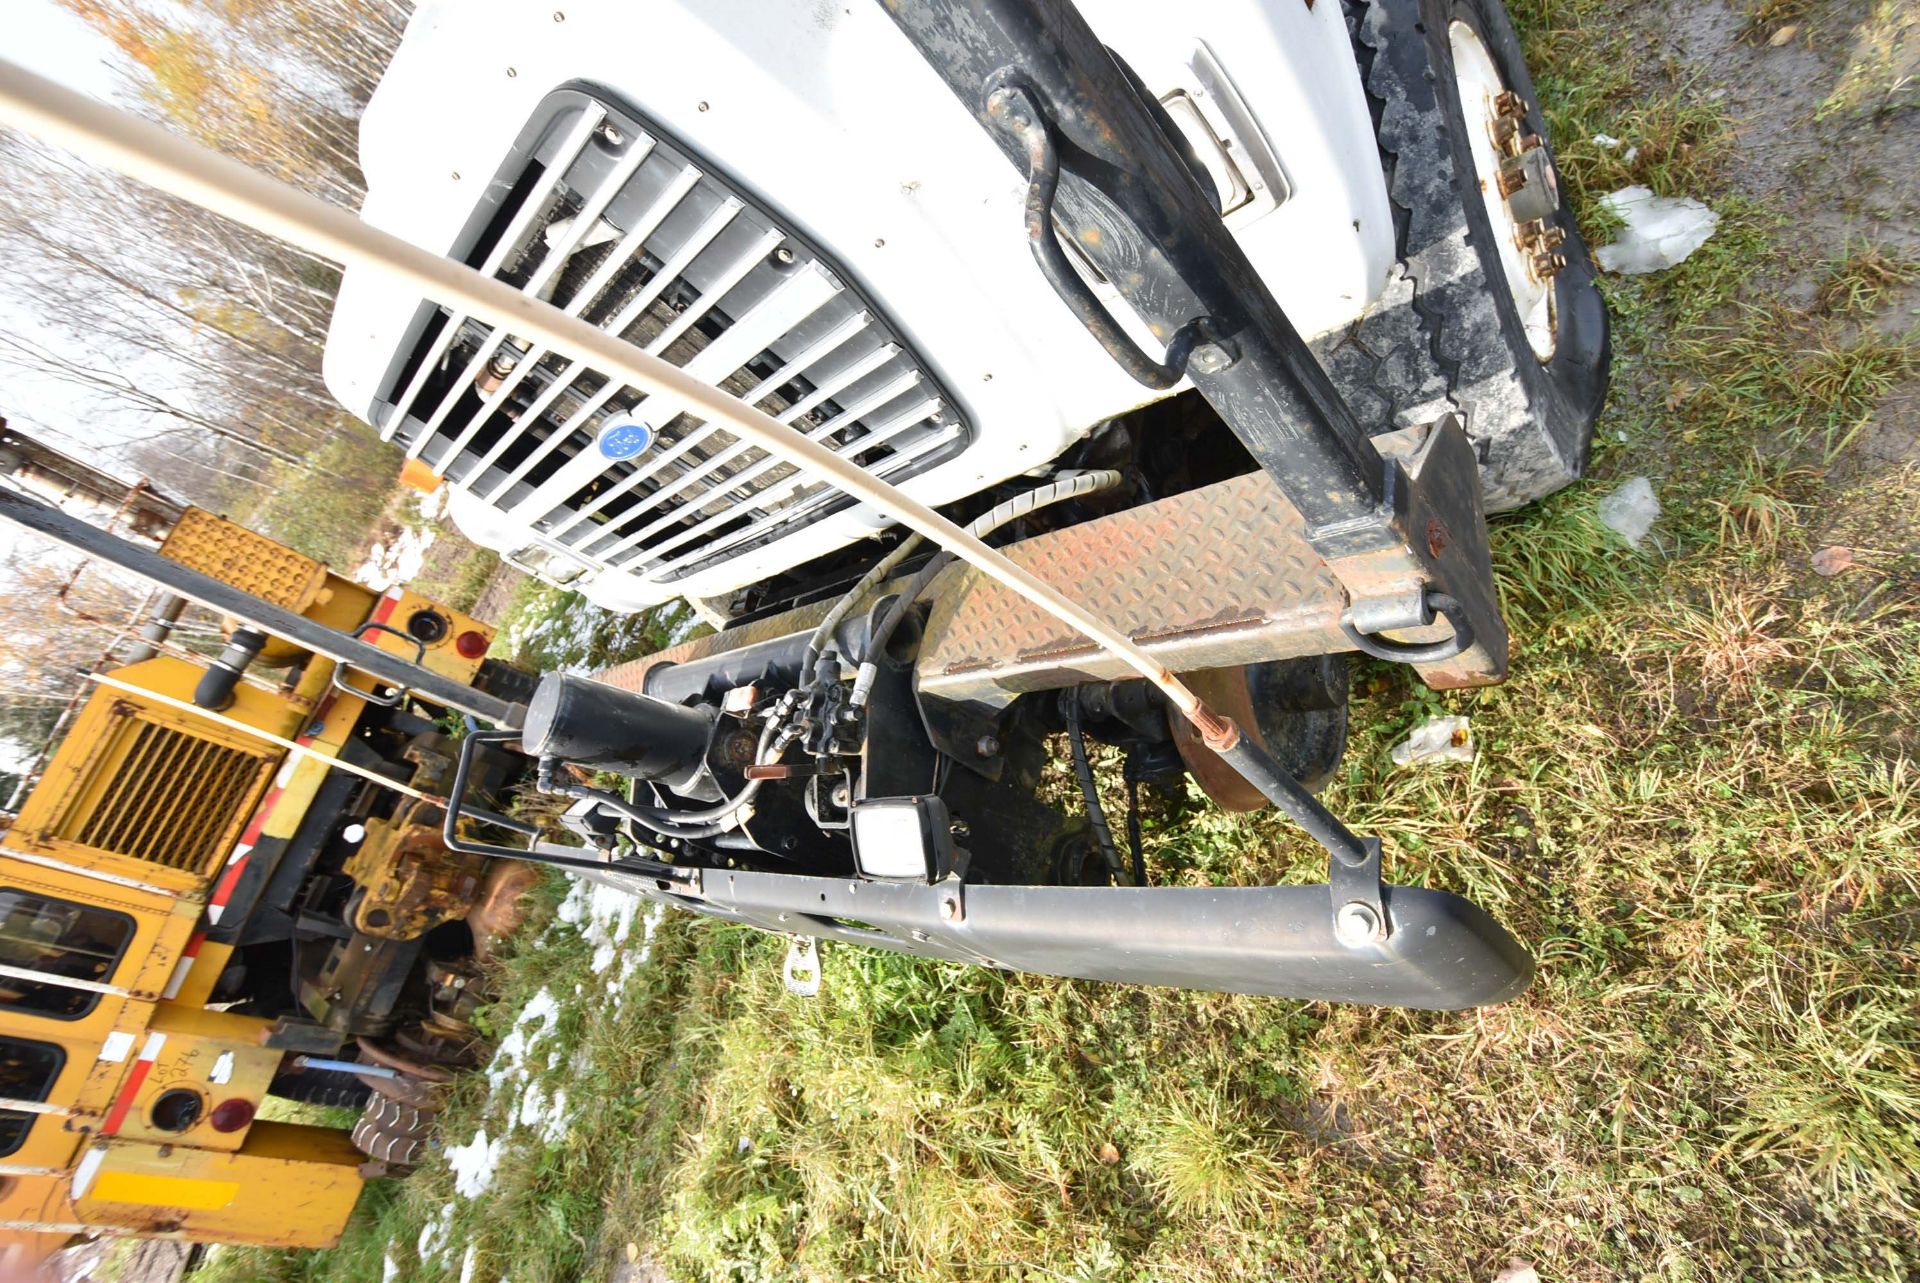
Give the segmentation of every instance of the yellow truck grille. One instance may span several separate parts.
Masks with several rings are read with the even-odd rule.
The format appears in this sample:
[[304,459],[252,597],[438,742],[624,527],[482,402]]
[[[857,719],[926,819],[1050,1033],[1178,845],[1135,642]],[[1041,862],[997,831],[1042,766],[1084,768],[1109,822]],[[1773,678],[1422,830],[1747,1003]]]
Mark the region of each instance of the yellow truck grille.
[[229,839],[246,817],[240,812],[273,762],[266,757],[136,717],[121,724],[125,753],[106,790],[93,806],[77,808],[61,836],[79,844],[184,871],[204,874],[225,858]]

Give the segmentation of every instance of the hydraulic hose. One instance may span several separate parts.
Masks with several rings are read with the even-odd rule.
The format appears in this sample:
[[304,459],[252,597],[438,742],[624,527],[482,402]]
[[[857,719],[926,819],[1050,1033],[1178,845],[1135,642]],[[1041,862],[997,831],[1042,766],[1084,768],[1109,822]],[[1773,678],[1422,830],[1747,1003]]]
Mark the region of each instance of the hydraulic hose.
[[1081,710],[1073,692],[1068,691],[1065,707],[1072,760],[1083,794],[1096,842],[1111,878],[1117,884],[1121,883],[1123,867],[1120,862],[1111,829],[1099,796],[1086,747]]
[[803,678],[812,672],[817,658],[843,620],[865,595],[889,576],[895,568],[924,541],[916,532],[910,535],[901,544],[866,573],[834,606],[815,629],[806,646],[800,668]]
[[[1026,492],[996,506],[969,524],[965,531],[970,535],[982,538],[1008,524],[1044,507],[1117,486],[1124,479],[1119,471],[1103,469],[1078,473]],[[862,661],[862,676],[869,685],[872,678],[865,678],[865,670],[875,663],[907,612],[932,580],[954,558],[951,552],[943,551],[928,561],[902,589],[873,633]]]

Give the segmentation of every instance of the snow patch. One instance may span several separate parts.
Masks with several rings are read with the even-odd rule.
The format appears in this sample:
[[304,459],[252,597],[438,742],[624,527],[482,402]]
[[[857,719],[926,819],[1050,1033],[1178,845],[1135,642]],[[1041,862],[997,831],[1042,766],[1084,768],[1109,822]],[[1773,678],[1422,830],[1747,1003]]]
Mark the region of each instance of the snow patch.
[[467,1145],[450,1147],[446,1150],[449,1166],[455,1175],[455,1192],[465,1199],[478,1198],[490,1188],[506,1146],[506,1136],[490,1140],[485,1129],[481,1128]]
[[550,990],[543,988],[526,1003],[508,1034],[500,1043],[486,1071],[491,1092],[498,1096],[504,1082],[527,1064],[530,1052],[556,1025],[560,1005]]
[[559,1088],[549,1100],[543,1088],[536,1084],[528,1088],[513,1119],[520,1126],[528,1129],[542,1144],[555,1145],[565,1138],[571,1119],[566,1088]]
[[1604,525],[1620,535],[1633,548],[1640,549],[1661,513],[1661,507],[1649,479],[1643,475],[1631,478],[1600,501],[1595,510],[1597,519]]
[[595,947],[590,969],[597,974],[603,974],[613,962],[630,933],[640,902],[640,897],[616,887],[583,879],[577,882],[559,908],[558,918],[577,927],[586,941]]
[[446,1244],[449,1227],[455,1206],[450,1202],[445,1204],[423,1225],[416,1247],[417,1255],[423,1264],[438,1260]]
[[435,540],[437,532],[430,528],[403,528],[390,542],[376,543],[369,552],[368,559],[353,572],[353,577],[360,582],[379,591],[384,591],[408,582],[417,577],[424,563],[427,552]]

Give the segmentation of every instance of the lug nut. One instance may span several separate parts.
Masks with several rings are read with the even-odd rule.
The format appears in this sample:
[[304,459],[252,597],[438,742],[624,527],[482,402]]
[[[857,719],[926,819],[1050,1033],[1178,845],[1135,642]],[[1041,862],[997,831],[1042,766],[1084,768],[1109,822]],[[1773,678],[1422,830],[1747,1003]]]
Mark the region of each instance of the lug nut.
[[1499,195],[1504,198],[1509,198],[1526,186],[1526,175],[1520,167],[1502,168],[1496,179],[1496,187]]
[[1521,117],[1527,113],[1527,105],[1518,94],[1510,90],[1504,90],[1495,97],[1493,104],[1496,115],[1507,117]]
[[1542,279],[1549,279],[1565,268],[1567,261],[1564,255],[1556,252],[1534,254],[1530,265],[1533,272]]

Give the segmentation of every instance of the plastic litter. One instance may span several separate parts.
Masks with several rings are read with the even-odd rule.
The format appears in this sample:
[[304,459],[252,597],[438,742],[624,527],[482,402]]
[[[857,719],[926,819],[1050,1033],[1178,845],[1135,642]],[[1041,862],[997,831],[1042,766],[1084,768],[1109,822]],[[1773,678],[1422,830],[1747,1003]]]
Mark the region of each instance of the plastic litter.
[[1602,198],[1602,204],[1621,219],[1624,225],[1613,244],[1598,247],[1594,258],[1604,270],[1624,274],[1643,274],[1669,268],[1685,260],[1710,238],[1720,219],[1706,204],[1688,197],[1657,197],[1646,186],[1625,187]]
[[[1605,133],[1596,133],[1592,140],[1595,144],[1607,150],[1613,150],[1619,148],[1623,141]],[[1637,146],[1629,146],[1621,158],[1623,163],[1630,165],[1636,160],[1640,150]]]
[[1404,766],[1433,762],[1472,762],[1477,754],[1467,716],[1441,716],[1430,719],[1415,728],[1406,739],[1391,750],[1391,759],[1395,765]]
[[1639,549],[1661,513],[1661,508],[1648,477],[1638,475],[1628,480],[1599,502],[1595,515],[1603,525],[1619,534],[1632,548]]

